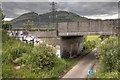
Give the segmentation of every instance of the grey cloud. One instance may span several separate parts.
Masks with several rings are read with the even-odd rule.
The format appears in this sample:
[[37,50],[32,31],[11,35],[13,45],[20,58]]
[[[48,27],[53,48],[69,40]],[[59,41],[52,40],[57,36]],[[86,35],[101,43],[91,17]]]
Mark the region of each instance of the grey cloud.
[[37,2],[39,3],[35,2],[34,3],[32,2],[3,2],[3,11],[7,17],[15,17],[20,16],[16,13],[21,13],[19,12],[24,13],[21,11],[25,11],[23,12],[25,13],[33,11],[39,14],[41,14],[49,11],[51,6],[49,4],[51,3],[45,2]]
[[58,4],[58,8],[59,7],[62,9],[60,10],[64,9],[68,10],[66,11],[74,12],[78,14],[83,16],[92,15],[108,14],[117,14],[118,12],[118,3],[116,2],[72,2],[70,3],[64,3]]
[[49,0],[0,0],[3,2],[49,2]]
[[[75,13],[82,16],[98,15],[105,14],[111,14],[109,15],[117,14],[118,12],[118,3],[116,2],[58,2],[56,5],[57,10],[63,10]],[[20,14],[27,12],[33,11],[39,14],[45,13],[50,11],[51,5],[50,7],[50,2],[3,2],[3,10],[6,16],[9,17],[14,17],[14,18],[19,16],[18,12],[19,13],[22,13]]]
[[48,2],[52,1],[61,2],[118,2],[120,0],[0,0],[3,2]]

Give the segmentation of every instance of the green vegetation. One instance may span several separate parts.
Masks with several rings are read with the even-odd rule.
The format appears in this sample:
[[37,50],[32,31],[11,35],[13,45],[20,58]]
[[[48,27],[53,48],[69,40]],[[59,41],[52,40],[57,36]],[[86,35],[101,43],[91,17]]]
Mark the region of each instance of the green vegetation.
[[84,49],[85,47],[84,53],[87,53],[94,49],[96,46],[97,45],[101,42],[101,39],[98,37],[101,35],[87,35],[89,36],[84,36]]
[[[3,46],[2,51],[2,74],[3,78],[59,78],[61,77],[69,70],[79,61],[80,57],[73,60],[68,60],[66,61],[62,59],[57,57],[55,54],[55,49],[54,51],[53,47],[46,46],[46,42],[44,42],[34,47],[33,47],[28,44],[24,44],[24,43],[19,41],[14,38],[10,37],[7,35],[5,30],[3,30],[2,39],[3,42],[2,43]],[[23,65],[24,64],[20,69],[15,69],[15,66],[19,66]],[[15,62],[14,62],[18,57],[19,59],[19,60]]]
[[5,15],[3,13],[1,7],[0,10],[0,24],[4,25],[3,24],[3,21],[5,17]]
[[99,60],[100,64],[100,68],[97,73],[96,73],[94,77],[97,78],[120,78],[118,75],[120,75],[120,57],[119,59],[120,55],[118,51],[120,48],[120,46],[118,44],[118,37],[114,37],[116,36],[107,38],[106,39],[103,43],[104,44],[102,44],[97,47],[97,51],[96,55]]
[[108,35],[102,35],[98,37],[101,38],[102,41],[105,40],[105,39],[111,37]]
[[84,43],[85,51],[84,49],[85,53],[88,52],[92,51],[93,47],[94,49],[96,44],[95,41],[85,41]]
[[[3,72],[3,77],[20,77],[24,78],[31,77],[37,78],[38,77],[42,78],[45,77],[54,77],[52,76],[56,77],[55,73],[53,73],[54,71],[54,69],[57,63],[60,67],[60,63],[62,64],[61,68],[62,67],[66,65],[65,63],[64,65],[65,61],[58,59],[53,52],[53,48],[49,47],[48,48],[45,44],[41,44],[38,46],[34,47],[34,48],[30,46],[27,44],[25,44],[14,38],[9,37],[7,36],[5,31],[3,31],[3,40],[2,38],[3,42],[2,44],[3,46],[2,52],[3,56],[2,54],[3,70],[2,68]],[[21,68],[17,70],[13,68],[16,66],[22,65],[24,65],[22,64],[26,65]],[[14,60],[17,58],[21,59],[17,62],[14,62]],[[25,54],[23,57],[23,53]],[[26,69],[26,73],[25,71]],[[51,72],[51,76],[50,74]]]
[[12,38],[7,35],[6,36],[6,32],[4,29],[2,32],[2,62],[7,65],[8,64],[12,63],[12,61],[18,57],[22,57],[22,53],[29,53],[30,52],[32,48],[27,44],[25,44],[21,42],[20,41],[15,39],[16,38]]
[[[38,30],[42,31],[51,30],[55,30],[57,28],[53,27],[49,27],[51,28],[32,28],[29,30],[33,31]],[[13,26],[12,30],[25,30],[25,28],[14,28]]]
[[94,40],[95,41],[98,37],[99,39],[100,35],[87,35],[89,36],[85,36],[87,42],[88,41],[93,41]]
[[[12,23],[10,22],[4,22],[2,26],[3,29],[12,29]],[[8,28],[8,26],[9,26],[9,27]]]
[[31,30],[32,24],[33,26],[33,20],[32,22],[28,20],[26,26],[28,27],[25,29],[30,30]]
[[[90,36],[85,36],[85,47],[87,48],[86,51],[87,51],[91,50],[96,47],[97,48],[96,57],[99,61],[100,65],[100,67],[93,77],[92,75],[91,77],[96,78],[116,78],[120,77],[117,75],[120,75],[120,60],[119,56],[120,56],[118,51],[120,47],[118,44],[118,37],[113,36],[111,37],[107,35],[106,36],[102,35],[94,35]],[[101,43],[102,41],[102,45]]]
[[1,7],[0,10],[0,80],[2,77],[2,64],[1,66],[2,62],[2,26],[4,21],[5,15],[3,13]]

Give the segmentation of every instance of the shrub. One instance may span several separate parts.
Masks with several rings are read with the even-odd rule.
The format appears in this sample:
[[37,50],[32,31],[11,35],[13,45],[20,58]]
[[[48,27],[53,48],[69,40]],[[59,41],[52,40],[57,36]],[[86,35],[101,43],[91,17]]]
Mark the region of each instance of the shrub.
[[10,55],[9,52],[5,51],[2,51],[2,63],[5,64],[11,64],[13,60],[11,53]]
[[2,42],[3,40],[2,45],[2,62],[5,64],[11,64],[13,61],[14,60],[17,58],[22,57],[22,53],[27,54],[25,53],[30,53],[32,48],[32,46],[31,48],[28,44],[24,44],[24,43],[20,41],[15,39],[14,37],[8,37],[10,36],[6,35],[6,31],[4,30],[2,30],[3,34],[2,32]]
[[[6,31],[2,31],[4,32],[2,38],[3,36],[2,51],[2,74],[3,78],[50,78],[57,77],[57,78],[62,74],[64,73],[64,70],[70,68],[71,64],[70,62],[67,62],[63,60],[60,58],[59,58],[55,55],[55,51],[52,46],[46,45],[46,43],[45,42],[40,44],[39,45],[34,47],[34,48],[27,44],[25,44],[21,42],[20,41],[15,39],[15,38],[7,36],[5,32]],[[24,67],[21,68],[16,70],[14,67],[17,65],[23,65],[24,63]],[[16,59],[14,58],[18,58],[20,59],[16,62],[14,62],[12,61]],[[26,54],[23,57],[22,53]],[[73,61],[72,63],[74,63]]]
[[96,55],[97,57],[98,59],[99,57],[100,64],[101,68],[100,66],[100,71],[103,72],[111,72],[115,70],[116,71],[120,71],[120,67],[118,68],[120,61],[118,50],[118,46],[119,48],[118,43],[118,38],[116,37],[110,37],[110,38],[105,40],[105,43],[100,45],[101,46],[98,46]]
[[102,35],[98,37],[102,39],[100,40],[103,40],[110,37],[109,35]]
[[26,59],[29,60],[26,64],[28,65],[28,68],[32,68],[33,70],[33,71],[37,72],[42,69],[44,69],[48,70],[52,69],[52,68],[55,64],[57,57],[55,54],[54,52],[53,54],[54,51],[52,47],[48,46],[46,46],[46,43],[41,43],[43,44],[40,44],[36,46],[32,49],[32,51],[30,55],[27,56],[30,56]]
[[93,39],[93,41],[85,41],[84,44],[85,50],[88,50],[89,51],[93,49],[94,48],[95,48],[96,43]]
[[115,72],[110,72],[100,73],[96,73],[94,77],[95,78],[101,78],[100,80],[104,80],[102,78],[108,78],[112,78],[116,80],[120,80],[115,78],[119,78],[119,72],[117,71],[113,71]]

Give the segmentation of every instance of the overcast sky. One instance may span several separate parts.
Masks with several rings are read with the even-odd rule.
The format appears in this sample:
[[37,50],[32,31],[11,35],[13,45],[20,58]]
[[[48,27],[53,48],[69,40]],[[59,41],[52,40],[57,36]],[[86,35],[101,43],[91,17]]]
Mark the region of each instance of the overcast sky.
[[0,0],[3,2],[48,2],[52,1],[59,2],[118,2],[120,0]]
[[[98,19],[113,19],[118,18],[118,3],[117,1],[119,0],[106,0],[106,2],[83,2],[76,0],[76,2],[74,2],[66,0],[66,2],[55,2],[57,3],[56,6],[57,10],[59,11],[59,10],[71,12],[75,13],[81,16],[84,16],[88,18],[96,19],[100,18]],[[17,2],[14,0],[10,0],[6,2],[4,1],[6,0],[2,0],[2,7],[3,11],[6,16],[5,20],[10,20],[19,16],[25,13],[31,12],[31,11],[35,12],[39,14],[42,14],[50,11],[51,7],[50,2],[50,0],[45,0],[48,2],[41,2],[38,0],[33,0],[36,2],[32,2],[32,0],[26,0],[29,1],[30,2],[25,2],[27,1],[25,0],[18,0],[18,2]],[[92,1],[94,0],[90,0]],[[22,1],[26,1],[24,2]]]

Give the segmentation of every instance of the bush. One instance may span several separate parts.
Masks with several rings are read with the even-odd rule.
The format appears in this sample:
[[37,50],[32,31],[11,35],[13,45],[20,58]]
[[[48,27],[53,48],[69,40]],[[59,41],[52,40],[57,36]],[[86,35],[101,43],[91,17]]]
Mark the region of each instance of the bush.
[[2,62],[5,64],[9,64],[13,63],[13,59],[14,60],[17,58],[22,57],[22,53],[27,54],[31,52],[32,46],[31,48],[28,44],[24,44],[24,43],[20,41],[15,39],[14,37],[8,37],[10,36],[6,35],[6,31],[4,30],[2,30],[2,42],[3,40],[2,45]]
[[[120,74],[118,71],[113,71],[115,72],[110,72],[100,73],[96,73],[94,77],[95,78],[101,78],[101,79],[102,80],[102,78],[115,78],[119,78],[119,74]],[[119,79],[114,79],[117,80]]]
[[120,71],[120,67],[118,67],[120,62],[120,60],[119,56],[120,56],[118,52],[118,46],[119,48],[118,43],[118,38],[116,37],[110,37],[110,38],[105,40],[105,43],[100,45],[101,46],[98,46],[96,55],[97,57],[98,59],[99,57],[100,64],[101,68],[100,66],[100,71],[103,72],[109,72],[116,71]]
[[[41,44],[37,45],[39,46],[31,47],[30,45],[22,43],[21,41],[15,39],[15,38],[7,36],[6,33],[7,32],[3,30],[3,34],[2,39],[3,37],[2,41],[3,39],[2,48],[2,77],[5,78],[51,78],[56,77],[56,78],[60,77],[61,74],[63,74],[65,69],[69,69],[71,67],[71,63],[61,59],[62,58],[58,58],[55,54],[55,51],[52,46],[47,46],[45,42]],[[23,67],[19,69],[15,69],[14,67],[19,65],[19,66],[23,65],[24,63],[24,66]],[[16,62],[14,62],[12,61],[16,59],[14,58],[18,58],[20,59]],[[22,53],[26,54],[23,57]],[[74,63],[74,62],[75,61],[71,62]]]
[[2,51],[2,63],[5,64],[10,64],[14,61],[13,60],[11,53],[10,55],[9,52],[5,51]]
[[102,35],[98,37],[102,39],[100,40],[106,40],[104,39],[111,37],[108,35]]
[[28,68],[32,68],[33,70],[33,71],[37,72],[42,69],[51,70],[52,68],[55,64],[57,57],[55,54],[54,52],[53,54],[54,51],[52,47],[48,46],[46,46],[46,43],[41,43],[43,44],[40,44],[36,46],[32,49],[32,51],[27,59],[29,61],[25,61],[28,63],[26,63],[28,66]]
[[84,44],[85,50],[88,50],[89,51],[93,49],[94,48],[95,48],[96,43],[93,39],[93,41],[85,41]]

